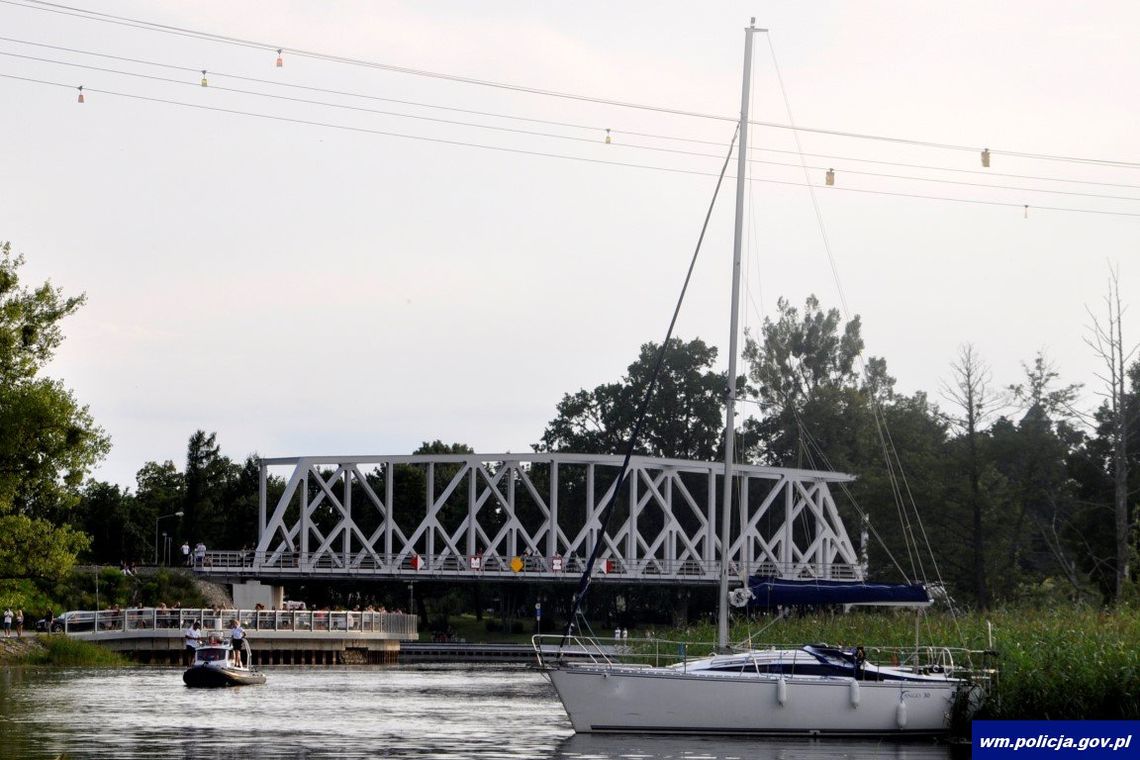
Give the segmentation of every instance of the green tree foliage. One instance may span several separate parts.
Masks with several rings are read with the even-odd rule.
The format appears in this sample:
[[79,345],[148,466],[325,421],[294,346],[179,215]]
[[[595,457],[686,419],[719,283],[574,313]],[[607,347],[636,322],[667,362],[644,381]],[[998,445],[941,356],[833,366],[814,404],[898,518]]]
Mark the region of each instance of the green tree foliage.
[[813,295],[806,299],[803,315],[784,298],[777,300],[778,318],[774,321],[766,317],[761,331],[762,337],[759,341],[752,339],[746,340],[745,357],[751,365],[751,380],[756,384],[762,401],[781,407],[808,401],[824,390],[848,387],[857,380],[855,362],[864,347],[858,314],[840,329],[841,318],[837,308],[823,312],[817,298]]
[[83,489],[81,506],[76,511],[76,524],[91,537],[91,546],[85,557],[87,561],[99,564],[117,564],[121,562],[149,562],[152,558],[154,534],[147,528],[153,525],[152,513],[147,505],[127,490],[113,484],[97,481],[89,481]]
[[944,497],[947,427],[923,392],[910,396],[897,394],[884,358],[868,357],[860,373],[857,363],[864,344],[858,315],[845,323],[835,308],[824,312],[815,296],[808,297],[802,313],[780,298],[776,320],[766,320],[759,339],[747,339],[744,354],[750,365],[750,378],[761,401],[761,415],[745,420],[744,434],[749,459],[776,466],[822,469],[857,474],[858,481],[834,493],[853,541],[865,519],[874,540],[867,547],[872,574],[881,578],[923,578],[933,573],[928,552],[924,560],[916,545],[923,541],[918,519],[929,518],[929,506],[939,504]]
[[[1140,493],[1140,361],[1129,367],[1127,391],[1118,401],[1119,409],[1115,414],[1108,398],[1099,406],[1092,417],[1092,434],[1070,455],[1070,465],[1078,494],[1078,502],[1069,533],[1078,565],[1108,598],[1116,597],[1116,578],[1117,557],[1115,516],[1113,507],[1116,500],[1117,441],[1122,426],[1126,444],[1128,480],[1127,491],[1131,495],[1129,522],[1133,526],[1132,551],[1135,555],[1137,543],[1138,500],[1135,495]],[[1133,572],[1138,564],[1133,556]],[[1129,581],[1135,583],[1135,574]]]
[[[858,436],[871,388],[889,398],[894,386],[882,360],[874,360],[876,386],[861,386],[855,363],[863,347],[859,316],[843,325],[838,310],[823,311],[816,296],[807,297],[802,315],[784,299],[778,299],[778,318],[765,320],[759,339],[747,337],[743,354],[749,365],[749,377],[761,402],[762,415],[745,422],[745,438],[753,458],[777,466],[810,466],[827,469],[857,460]],[[821,454],[829,461],[818,461]]]
[[0,431],[0,514],[20,514],[32,517],[57,518],[78,502],[79,487],[86,472],[109,451],[109,439],[94,423],[86,406],[80,405],[69,390],[59,382],[38,375],[63,340],[61,321],[84,304],[84,296],[66,297],[48,282],[34,289],[21,287],[18,274],[24,258],[12,255],[8,242],[0,245]]
[[[160,517],[183,512],[182,518],[170,517],[162,522],[161,527],[173,536],[176,546],[186,540],[192,546],[201,541],[211,548],[236,550],[251,547],[256,543],[260,480],[260,463],[256,454],[252,454],[239,464],[222,455],[215,434],[199,430],[190,435],[187,446],[187,464],[185,472],[180,472],[173,462],[148,462],[137,473],[137,492],[134,498],[138,505],[137,515],[149,528],[148,546],[153,546],[155,522]],[[279,479],[269,478],[266,495],[272,500],[284,487]]]
[[1058,577],[1067,582],[1070,592],[1079,600],[1089,591],[1085,578],[1078,570],[1074,556],[1079,553],[1065,538],[1072,537],[1072,524],[1078,505],[1078,494],[1070,463],[1071,455],[1085,444],[1086,436],[1071,424],[1072,407],[1081,387],[1075,384],[1059,385],[1060,374],[1040,351],[1031,365],[1023,364],[1026,382],[1010,386],[1011,397],[1022,406],[1021,418],[1017,423],[1001,418],[990,430],[990,456],[997,471],[1007,483],[1010,538],[999,554],[996,578],[1000,579],[999,593],[1006,598],[1016,595],[1020,589],[1044,577]]
[[[721,449],[723,430],[723,402],[727,386],[726,375],[712,370],[718,351],[698,338],[688,342],[674,337],[668,343],[661,372],[636,449],[637,453],[654,456],[713,461]],[[582,453],[624,453],[633,427],[635,415],[657,359],[659,344],[647,343],[642,346],[638,359],[629,366],[627,375],[617,382],[565,394],[557,406],[557,416],[549,422],[540,442],[534,448],[539,451],[570,451]]]
[[0,516],[0,577],[12,579],[34,579],[57,580],[66,576],[74,566],[77,554],[89,546],[89,538],[83,533],[75,530],[69,526],[57,526],[46,520],[15,514]]
[[184,476],[183,526],[186,534],[193,540],[200,540],[207,536],[216,536],[224,532],[222,528],[227,516],[226,496],[234,474],[232,462],[221,454],[216,439],[216,434],[198,430],[191,435],[188,443],[186,465]]
[[61,523],[67,514],[79,501],[79,488],[84,476],[109,450],[109,440],[70,391],[57,381],[38,375],[63,340],[61,321],[83,305],[84,296],[66,297],[48,282],[34,289],[21,286],[18,274],[24,258],[12,255],[8,242],[0,245],[0,456],[0,578],[59,578],[70,570],[77,553],[87,547],[87,536]]

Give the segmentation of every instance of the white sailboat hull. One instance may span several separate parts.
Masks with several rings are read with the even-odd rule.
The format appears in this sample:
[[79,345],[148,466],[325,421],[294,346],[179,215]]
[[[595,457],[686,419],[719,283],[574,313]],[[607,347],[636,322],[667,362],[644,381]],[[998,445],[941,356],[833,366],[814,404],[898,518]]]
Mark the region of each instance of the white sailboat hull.
[[563,665],[547,672],[577,732],[633,732],[705,734],[834,735],[941,734],[947,731],[954,701],[962,684],[953,680],[914,682],[870,682],[841,677],[808,677],[742,674],[684,673],[671,668],[631,668],[594,665]]

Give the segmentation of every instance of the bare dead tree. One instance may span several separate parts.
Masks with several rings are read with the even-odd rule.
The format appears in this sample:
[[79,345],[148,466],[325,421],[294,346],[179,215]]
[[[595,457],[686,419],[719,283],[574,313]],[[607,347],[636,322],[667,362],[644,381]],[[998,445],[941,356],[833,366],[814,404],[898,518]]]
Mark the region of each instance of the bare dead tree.
[[947,415],[947,419],[961,431],[966,440],[967,450],[970,504],[972,516],[972,538],[974,583],[979,606],[982,610],[988,608],[989,598],[985,557],[985,539],[983,525],[983,508],[980,490],[981,465],[978,447],[979,433],[995,402],[990,392],[992,372],[970,343],[960,347],[958,359],[950,365],[955,375],[953,380],[942,384],[942,396],[961,410],[961,416]]
[[1116,555],[1115,580],[1115,595],[1118,601],[1130,576],[1129,561],[1130,554],[1129,539],[1127,435],[1128,430],[1126,388],[1127,365],[1137,352],[1137,345],[1126,351],[1123,335],[1123,317],[1125,310],[1121,302],[1118,270],[1110,265],[1108,288],[1104,300],[1107,322],[1102,322],[1091,309],[1087,309],[1092,321],[1085,341],[1104,364],[1108,375],[1096,374],[1107,390],[1098,392],[1104,399],[1109,414],[1113,454],[1115,537]]

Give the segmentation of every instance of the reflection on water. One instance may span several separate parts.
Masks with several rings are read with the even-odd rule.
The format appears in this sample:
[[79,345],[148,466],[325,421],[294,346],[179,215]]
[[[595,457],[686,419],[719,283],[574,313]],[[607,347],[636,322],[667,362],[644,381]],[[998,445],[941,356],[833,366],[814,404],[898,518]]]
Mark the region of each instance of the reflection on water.
[[775,760],[830,760],[835,758],[853,760],[946,760],[959,757],[969,757],[969,747],[962,747],[960,753],[952,753],[951,748],[932,740],[886,741],[855,739],[688,737],[634,735],[630,736],[574,734],[562,741],[553,757],[568,760]]
[[204,760],[237,757],[294,759],[388,757],[476,758],[560,758],[582,760],[729,760],[735,758],[783,760],[830,758],[913,760],[949,760],[949,748],[929,742],[907,743],[861,741],[574,735],[550,685],[529,668],[421,666],[413,668],[271,668],[267,685],[218,690],[189,690],[181,684],[181,670],[160,668],[46,670],[22,669],[0,671],[0,750],[9,758],[178,758]]

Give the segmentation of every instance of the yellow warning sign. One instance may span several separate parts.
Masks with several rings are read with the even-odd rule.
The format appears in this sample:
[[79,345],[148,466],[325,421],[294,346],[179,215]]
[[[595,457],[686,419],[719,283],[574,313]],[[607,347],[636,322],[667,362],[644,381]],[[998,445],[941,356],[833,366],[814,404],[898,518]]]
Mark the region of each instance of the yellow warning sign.
[[517,573],[523,570],[523,561],[519,556],[515,556],[511,558],[510,566],[513,571]]

